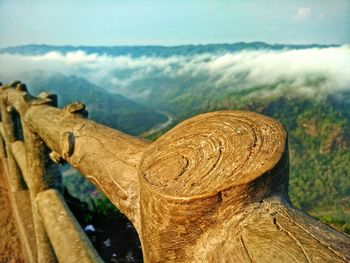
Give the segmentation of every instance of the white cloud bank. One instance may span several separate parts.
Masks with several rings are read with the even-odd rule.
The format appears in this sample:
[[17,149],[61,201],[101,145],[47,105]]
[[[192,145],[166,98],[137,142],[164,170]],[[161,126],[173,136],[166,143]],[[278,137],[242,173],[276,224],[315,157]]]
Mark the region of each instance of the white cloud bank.
[[173,56],[165,58],[159,57],[144,57],[134,58],[127,56],[113,56],[94,54],[87,54],[82,51],[72,52],[65,54],[57,52],[51,52],[44,55],[34,56],[28,56],[5,54],[0,54],[0,76],[10,76],[21,80],[21,72],[32,70],[42,70],[58,72],[68,75],[75,75],[83,77],[96,84],[105,86],[110,90],[114,90],[130,97],[141,95],[133,93],[134,83],[150,77],[154,78],[163,77],[176,78],[187,77],[200,78],[214,89],[227,88],[231,89],[240,88],[247,88],[265,85],[278,85],[282,83],[288,83],[288,92],[303,92],[307,94],[331,93],[346,89],[350,90],[350,46],[346,45],[340,47],[318,48],[295,50],[282,50],[278,51],[268,50],[248,51],[220,54],[208,54],[188,56]]

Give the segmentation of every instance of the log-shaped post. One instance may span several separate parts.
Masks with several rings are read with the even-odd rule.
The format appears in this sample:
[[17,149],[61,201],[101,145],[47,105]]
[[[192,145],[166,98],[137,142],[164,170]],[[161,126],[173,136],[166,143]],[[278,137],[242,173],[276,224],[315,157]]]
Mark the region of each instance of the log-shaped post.
[[33,212],[33,218],[35,229],[37,249],[37,260],[39,263],[52,262],[56,262],[56,257],[38,211],[37,204],[35,201],[37,195],[43,191],[53,187],[60,187],[61,176],[59,171],[49,158],[47,147],[37,134],[27,127],[26,128],[24,133],[25,139],[25,145],[27,160],[27,169],[30,179],[30,185],[29,183]]
[[[25,168],[23,167],[27,183],[30,193],[32,206],[37,252],[37,260],[39,263],[50,262],[56,262],[56,257],[40,217],[35,200],[38,193],[53,187],[60,189],[61,187],[61,175],[56,164],[53,163],[49,157],[49,150],[43,141],[32,128],[25,121],[24,115],[25,116],[29,107],[34,107],[37,105],[52,105],[53,99],[42,97],[35,100],[28,94],[25,84],[17,83],[16,88],[7,90],[6,95],[6,99],[10,104],[18,113],[21,117],[20,121],[22,126],[26,161]],[[20,164],[24,166],[22,156],[17,152],[17,158]],[[16,147],[15,142],[12,147]]]
[[25,148],[23,141],[17,140],[11,144],[11,150],[13,154],[17,164],[19,167],[22,173],[24,179],[27,185],[30,184],[30,176],[28,173],[27,168],[27,164]]
[[[1,159],[8,157],[5,155],[7,155],[5,147],[5,143],[3,137],[2,132],[0,132],[0,160],[3,160]],[[0,121],[1,126],[0,124],[0,129],[2,129],[2,124]]]
[[103,261],[97,253],[90,241],[85,234],[83,230],[68,208],[63,199],[57,190],[51,189],[39,193],[37,197],[38,208],[44,223],[46,229],[56,253],[59,262],[72,263],[82,262],[87,263],[102,263]]
[[48,236],[45,229],[37,207],[37,203],[35,201],[38,194],[43,191],[51,188],[55,188],[61,190],[62,184],[61,174],[56,164],[49,158],[49,150],[45,143],[31,127],[22,119],[24,130],[25,148],[27,159],[27,170],[30,177],[30,189],[33,211],[33,218],[35,227],[37,248],[38,263],[52,262],[56,262],[56,256],[52,247]]
[[74,107],[66,107],[67,110],[61,110],[56,108],[45,106],[36,106],[28,109],[26,116],[26,122],[35,129],[38,134],[47,144],[53,151],[52,157],[58,159],[63,158],[79,171],[104,192],[107,196],[132,222],[139,233],[140,225],[139,213],[139,181],[137,168],[144,150],[149,144],[148,142],[141,140],[83,118],[70,109]]
[[14,132],[14,123],[15,121],[12,114],[15,109],[9,104],[6,95],[5,90],[9,87],[2,87],[0,98],[0,106],[2,126],[2,133],[5,144],[6,153],[8,162],[8,170],[9,168],[8,180],[10,189],[12,192],[20,190],[25,189],[25,185],[22,177],[21,172],[14,158],[13,154],[11,150],[11,145],[16,139]]
[[141,238],[145,262],[350,262],[350,238],[321,223],[292,207],[288,197],[288,179],[289,169],[286,131],[280,123],[262,115],[241,111],[224,111],[200,115],[182,123],[160,138],[145,151],[139,170],[140,174],[140,186]]

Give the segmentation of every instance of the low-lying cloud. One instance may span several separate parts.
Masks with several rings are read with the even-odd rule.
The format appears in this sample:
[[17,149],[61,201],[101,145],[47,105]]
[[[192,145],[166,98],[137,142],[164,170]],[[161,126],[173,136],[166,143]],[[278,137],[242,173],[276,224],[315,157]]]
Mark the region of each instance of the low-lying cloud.
[[28,56],[12,54],[0,54],[0,66],[1,70],[0,77],[7,79],[11,78],[22,79],[21,75],[23,71],[42,70],[53,72],[59,72],[66,75],[76,75],[84,78],[98,85],[131,97],[147,96],[147,89],[134,91],[135,83],[141,83],[144,79],[171,78],[200,78],[206,85],[210,85],[214,89],[245,89],[258,86],[288,84],[285,91],[292,92],[300,92],[311,95],[336,92],[342,90],[350,90],[350,45],[346,45],[338,47],[316,48],[293,50],[270,50],[242,51],[229,53],[215,54],[208,53],[199,55],[185,56],[155,57],[147,56],[135,58],[128,56],[112,56],[100,54],[87,54],[83,51],[71,52],[64,54],[54,51],[43,55],[33,56]]

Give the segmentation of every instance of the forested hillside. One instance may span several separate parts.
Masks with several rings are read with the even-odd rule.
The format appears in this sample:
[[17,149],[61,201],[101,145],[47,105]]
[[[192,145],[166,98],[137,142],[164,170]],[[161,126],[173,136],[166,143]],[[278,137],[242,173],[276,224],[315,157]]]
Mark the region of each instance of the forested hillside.
[[28,85],[31,93],[36,95],[44,91],[52,92],[58,95],[58,101],[60,108],[74,101],[80,101],[85,103],[89,114],[89,118],[111,127],[131,134],[136,135],[148,130],[158,123],[163,122],[167,120],[166,116],[130,100],[118,94],[111,93],[102,88],[97,86],[82,78],[74,76],[65,76],[58,73],[50,74],[43,72],[32,72],[23,75],[23,79]]

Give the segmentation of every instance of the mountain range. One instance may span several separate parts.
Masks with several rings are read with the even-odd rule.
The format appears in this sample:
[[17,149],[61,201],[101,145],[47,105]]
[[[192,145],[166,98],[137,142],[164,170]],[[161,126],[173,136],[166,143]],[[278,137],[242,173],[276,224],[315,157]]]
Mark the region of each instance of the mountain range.
[[21,80],[26,83],[31,94],[35,96],[44,91],[53,93],[58,95],[58,106],[62,107],[68,104],[76,101],[80,101],[84,103],[89,113],[89,118],[107,126],[126,132],[133,135],[137,135],[150,129],[157,124],[167,120],[166,116],[156,111],[128,99],[118,94],[111,93],[100,87],[91,83],[83,78],[75,76],[66,76],[56,72],[46,73],[48,72],[26,72],[21,76]]
[[5,53],[27,55],[42,55],[54,51],[64,54],[69,52],[82,51],[86,52],[88,54],[95,54],[93,53],[115,56],[122,56],[126,55],[134,57],[149,56],[167,57],[177,55],[187,55],[211,53],[234,52],[245,50],[275,50],[298,49],[316,48],[335,47],[340,45],[328,45],[314,44],[296,45],[274,44],[270,44],[262,42],[252,42],[248,43],[244,42],[235,43],[196,45],[162,46],[158,46],[154,45],[150,46],[76,46],[68,45],[60,46],[41,44],[34,44],[10,47],[0,49],[0,53]]

